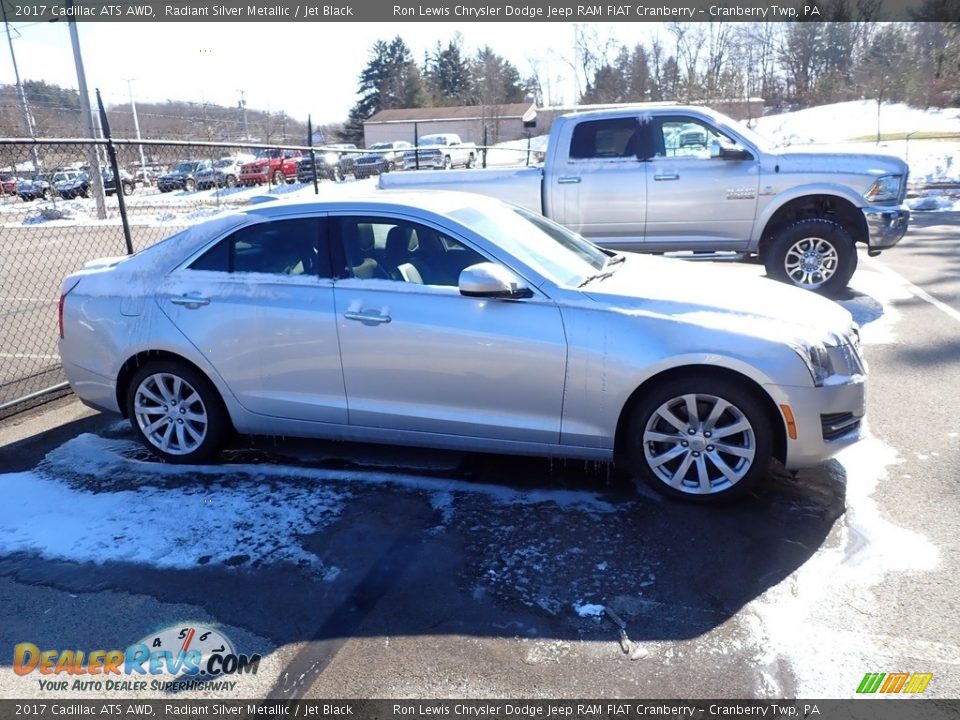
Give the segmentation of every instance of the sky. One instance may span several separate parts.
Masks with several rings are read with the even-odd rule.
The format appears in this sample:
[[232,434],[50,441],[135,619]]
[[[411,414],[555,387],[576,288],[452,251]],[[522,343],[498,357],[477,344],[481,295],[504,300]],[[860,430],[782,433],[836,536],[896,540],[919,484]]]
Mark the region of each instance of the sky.
[[[77,25],[89,91],[99,88],[107,104],[129,103],[127,78],[136,100],[148,102],[172,99],[236,106],[243,90],[248,108],[285,112],[305,122],[308,112],[316,124],[343,121],[357,98],[357,78],[369,58],[369,49],[375,41],[401,35],[420,64],[426,52],[460,32],[469,54],[486,44],[515,64],[524,78],[537,66],[553,104],[574,103],[576,91],[570,63],[573,56],[574,23],[335,23],[108,23],[82,22]],[[14,51],[22,80],[40,80],[75,89],[78,85],[66,22],[12,23]],[[656,23],[597,23],[586,26],[597,38],[631,44],[665,31]],[[7,42],[0,47],[0,84],[13,84],[15,78]]]

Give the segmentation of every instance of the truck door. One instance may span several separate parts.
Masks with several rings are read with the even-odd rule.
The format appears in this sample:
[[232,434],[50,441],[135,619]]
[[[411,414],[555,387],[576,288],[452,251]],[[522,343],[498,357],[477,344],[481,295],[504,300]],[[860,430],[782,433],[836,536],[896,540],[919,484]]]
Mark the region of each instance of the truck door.
[[547,176],[544,191],[550,194],[548,204],[552,218],[597,243],[608,247],[628,249],[641,244],[643,240],[647,197],[646,164],[639,159],[643,128],[636,114],[617,118],[585,119],[574,123],[558,137],[559,146],[551,172]]
[[756,212],[759,181],[759,160],[750,153],[736,148],[736,142],[706,121],[691,115],[673,114],[654,117],[651,125],[653,146],[647,166],[647,205],[645,250],[683,250],[709,246],[710,250],[741,250],[747,247]]

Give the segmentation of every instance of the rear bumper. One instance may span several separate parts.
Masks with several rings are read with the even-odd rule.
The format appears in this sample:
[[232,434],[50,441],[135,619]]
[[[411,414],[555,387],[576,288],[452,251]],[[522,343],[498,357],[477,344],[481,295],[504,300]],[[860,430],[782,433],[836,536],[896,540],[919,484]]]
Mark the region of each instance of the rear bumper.
[[879,250],[892,247],[897,244],[904,235],[908,226],[910,215],[909,210],[898,207],[864,207],[862,211],[866,220],[868,232],[868,247],[872,250]]
[[93,408],[111,413],[120,414],[121,410],[117,403],[116,387],[115,381],[74,364],[64,361],[63,366],[67,379],[73,391],[84,404]]

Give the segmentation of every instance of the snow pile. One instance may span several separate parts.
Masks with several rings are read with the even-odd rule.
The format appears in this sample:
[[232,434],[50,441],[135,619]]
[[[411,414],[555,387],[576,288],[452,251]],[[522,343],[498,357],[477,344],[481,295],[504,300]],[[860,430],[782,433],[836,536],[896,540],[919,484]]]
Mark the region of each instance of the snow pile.
[[899,103],[882,103],[878,117],[877,104],[874,100],[860,100],[820,106],[787,113],[762,117],[753,122],[754,130],[782,144],[831,143],[876,137],[878,130],[883,135],[918,132],[949,135],[960,132],[960,109],[918,109]]

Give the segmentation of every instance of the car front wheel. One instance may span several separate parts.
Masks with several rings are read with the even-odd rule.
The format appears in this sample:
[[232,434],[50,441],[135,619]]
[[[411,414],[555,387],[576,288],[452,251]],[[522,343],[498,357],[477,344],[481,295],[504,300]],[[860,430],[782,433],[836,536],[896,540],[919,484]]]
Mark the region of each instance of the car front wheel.
[[197,188],[195,180],[188,178],[184,183],[184,190],[188,192],[194,192]]
[[757,396],[737,383],[725,378],[691,378],[674,379],[661,384],[642,398],[636,406],[630,420],[627,452],[632,468],[657,491],[672,497],[703,503],[721,502],[740,496],[756,485],[767,471],[772,453],[772,433],[770,420]]
[[820,218],[811,218],[798,221],[781,230],[774,238],[766,253],[765,264],[767,275],[775,279],[792,284],[803,289],[820,291],[829,295],[845,288],[856,270],[858,258],[854,240],[843,226],[834,221]]
[[150,363],[140,368],[131,380],[127,398],[127,411],[134,431],[149,450],[162,459],[174,463],[195,463],[209,460],[219,451],[226,436],[228,421],[222,402],[213,385],[198,371],[184,363],[166,361]]

